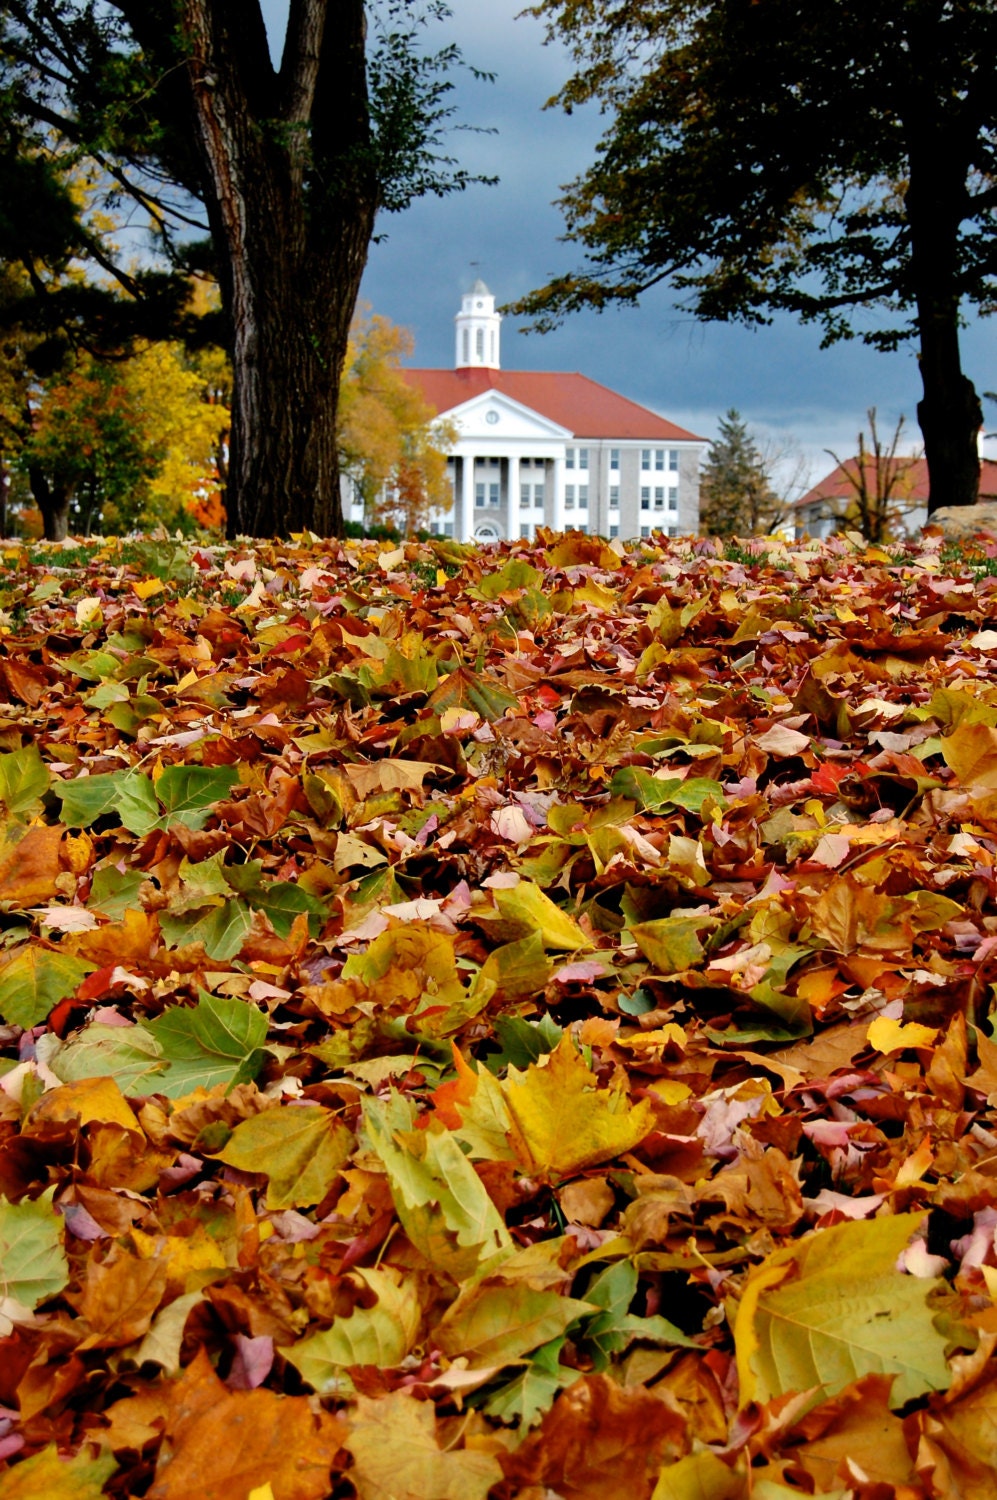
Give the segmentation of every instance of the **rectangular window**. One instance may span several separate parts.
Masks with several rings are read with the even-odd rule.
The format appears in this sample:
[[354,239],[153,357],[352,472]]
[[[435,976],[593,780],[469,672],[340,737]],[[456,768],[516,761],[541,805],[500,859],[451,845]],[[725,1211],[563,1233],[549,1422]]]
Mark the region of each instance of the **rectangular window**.
[[454,534],[454,526],[452,522],[445,522],[443,525],[443,533],[444,537],[452,538]]
[[669,526],[667,529],[667,535],[670,537],[676,537],[679,533],[679,528],[676,526]]
[[640,530],[640,534],[642,538],[646,538],[650,536],[650,526],[641,526]]
[[535,508],[543,509],[545,497],[545,488],[543,484],[536,484],[534,487],[534,502]]
[[610,525],[609,530],[609,534],[610,540],[619,536],[619,525]]
[[610,450],[610,470],[619,470],[620,464],[620,450],[617,448]]
[[578,451],[578,469],[587,470],[589,466],[589,450],[586,448],[580,448]]
[[489,486],[489,505],[495,507],[499,506],[500,500],[500,485],[497,483],[491,483]]
[[578,500],[579,508],[587,510],[589,497],[589,485],[580,485],[578,491]]
[[588,528],[587,524],[579,524],[575,529],[579,532],[583,534],[588,534]]
[[678,493],[676,488],[671,488],[668,490],[667,505],[668,512],[676,513],[678,509]]
[[620,501],[620,489],[619,485],[613,485],[609,487],[609,504],[610,508],[618,508]]
[[641,487],[640,496],[641,510],[650,510],[650,487]]
[[664,487],[659,487],[654,488],[654,509],[664,509]]
[[665,466],[665,450],[661,449],[655,449],[655,470],[659,471],[663,471]]
[[530,540],[531,528],[529,524],[522,524],[520,527],[520,539]]
[[531,488],[528,482],[520,485],[521,495],[520,503],[522,508],[528,508],[531,501]]
[[485,506],[486,495],[485,490],[486,488],[484,483],[475,483],[475,506],[478,508]]
[[564,496],[564,501],[565,509],[574,509],[575,505],[575,485],[565,485]]
[[499,457],[493,457],[488,460],[489,467],[496,468],[500,466],[501,460]]
[[672,472],[677,472],[679,467],[679,457],[678,450],[669,450],[668,463],[669,470]]
[[526,457],[519,460],[521,467],[529,467],[532,465],[533,461],[530,457]]
[[565,468],[571,470],[575,469],[575,450],[572,446],[565,449]]
[[641,469],[646,471],[651,469],[651,449],[645,449],[641,451]]

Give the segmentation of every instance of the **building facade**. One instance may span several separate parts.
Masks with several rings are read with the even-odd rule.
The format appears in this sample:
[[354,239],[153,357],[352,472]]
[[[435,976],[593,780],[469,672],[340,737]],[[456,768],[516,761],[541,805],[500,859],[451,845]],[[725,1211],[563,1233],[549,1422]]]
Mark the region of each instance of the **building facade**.
[[[864,481],[868,495],[884,494],[890,522],[889,533],[899,538],[916,535],[928,520],[929,474],[924,457],[899,455],[878,464],[871,458],[866,465]],[[850,458],[840,464],[798,500],[793,507],[796,537],[824,538],[855,525],[856,488],[861,483],[858,458]],[[997,462],[981,457],[980,502],[997,501]]]
[[460,435],[447,463],[453,494],[453,507],[432,517],[433,530],[464,541],[532,538],[539,526],[632,538],[660,531],[673,536],[697,531],[699,518],[699,465],[706,441],[579,373],[503,371],[500,362],[500,316],[488,288],[480,279],[464,297],[455,321],[455,363],[454,370],[412,369],[403,372],[436,413],[451,420]]

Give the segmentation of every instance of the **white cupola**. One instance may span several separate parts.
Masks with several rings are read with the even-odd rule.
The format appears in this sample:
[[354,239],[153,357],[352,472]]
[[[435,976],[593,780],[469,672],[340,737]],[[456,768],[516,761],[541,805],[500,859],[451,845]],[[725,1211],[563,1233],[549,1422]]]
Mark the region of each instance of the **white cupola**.
[[501,315],[495,311],[495,299],[484,282],[479,277],[469,293],[463,294],[461,310],[455,317],[456,337],[455,368],[500,368],[500,331]]

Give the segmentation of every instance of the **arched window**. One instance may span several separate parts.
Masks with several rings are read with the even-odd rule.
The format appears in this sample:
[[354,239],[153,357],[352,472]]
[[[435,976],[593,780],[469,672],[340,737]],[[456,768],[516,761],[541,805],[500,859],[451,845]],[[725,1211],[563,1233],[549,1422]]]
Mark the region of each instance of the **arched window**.
[[469,363],[469,332],[465,327],[462,337],[462,361],[465,365]]
[[475,346],[476,348],[476,357],[483,362],[484,356],[484,330],[480,328],[476,332]]
[[496,360],[496,335],[493,329],[490,333],[490,363],[495,366]]

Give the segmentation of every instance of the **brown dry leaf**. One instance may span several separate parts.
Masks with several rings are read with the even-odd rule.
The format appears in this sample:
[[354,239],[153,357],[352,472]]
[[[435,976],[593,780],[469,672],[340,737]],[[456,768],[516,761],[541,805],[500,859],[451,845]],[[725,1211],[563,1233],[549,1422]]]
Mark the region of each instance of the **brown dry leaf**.
[[555,1491],[564,1500],[648,1500],[662,1466],[681,1457],[690,1449],[689,1433],[684,1415],[664,1399],[646,1390],[622,1388],[603,1374],[580,1378],[561,1394],[536,1430],[513,1453],[498,1456],[507,1479],[518,1485],[541,1485]]
[[274,1500],[323,1500],[330,1490],[330,1470],[347,1433],[339,1419],[324,1411],[314,1412],[306,1397],[282,1397],[267,1389],[230,1392],[217,1377],[203,1348],[169,1393],[166,1411],[167,1434],[147,1500],[236,1500],[269,1483]]
[[926,1076],[926,1080],[933,1094],[955,1110],[961,1109],[964,1097],[964,1086],[967,1070],[967,1031],[965,1014],[959,1012],[952,1020],[942,1042],[934,1047]]
[[856,1382],[808,1414],[795,1430],[807,1440],[794,1449],[794,1457],[822,1491],[845,1485],[854,1477],[844,1466],[851,1460],[871,1482],[899,1486],[913,1483],[916,1477],[905,1439],[903,1421],[890,1410],[888,1403],[892,1381],[890,1377],[874,1374]]
[[557,1196],[561,1207],[568,1222],[597,1227],[605,1220],[615,1204],[615,1194],[605,1178],[586,1178],[568,1184],[561,1188]]
[[82,1126],[93,1122],[116,1125],[133,1135],[132,1150],[141,1149],[145,1143],[137,1118],[123,1096],[116,1082],[109,1078],[89,1078],[50,1090],[33,1106],[21,1131],[27,1133],[44,1122],[65,1122],[78,1118]]
[[837,953],[848,956],[861,948],[886,949],[905,948],[910,940],[894,919],[895,903],[889,898],[865,886],[850,873],[831,882],[812,907],[811,924],[815,935]]
[[919,1475],[933,1486],[930,1493],[941,1496],[958,1496],[958,1500],[992,1500],[994,1493],[994,1476],[997,1472],[997,1374],[992,1376],[952,1401],[940,1400],[932,1403],[933,1410],[914,1414],[907,1420],[908,1442],[917,1441],[916,1467]]
[[977,1028],[975,1040],[978,1062],[978,1068],[965,1080],[968,1086],[978,1092],[986,1095],[988,1106],[997,1103],[997,1044],[985,1035],[981,1030]]
[[374,1401],[361,1396],[344,1442],[355,1460],[350,1474],[361,1500],[483,1500],[503,1475],[499,1462],[492,1454],[467,1449],[442,1451],[438,1443],[435,1408],[431,1402],[420,1401],[400,1390]]
[[47,901],[59,892],[58,878],[61,872],[60,850],[65,829],[59,824],[48,826],[38,824],[29,828],[11,849],[0,851],[0,902],[8,902],[17,907],[27,907]]
[[167,1264],[161,1259],[141,1259],[115,1244],[102,1261],[92,1253],[86,1265],[86,1277],[78,1303],[79,1311],[91,1330],[81,1344],[81,1348],[120,1348],[140,1338],[146,1333],[166,1291],[167,1283]]

